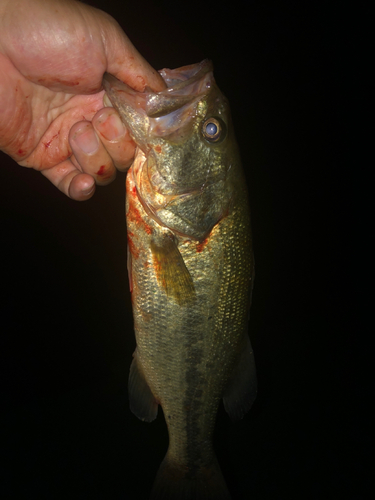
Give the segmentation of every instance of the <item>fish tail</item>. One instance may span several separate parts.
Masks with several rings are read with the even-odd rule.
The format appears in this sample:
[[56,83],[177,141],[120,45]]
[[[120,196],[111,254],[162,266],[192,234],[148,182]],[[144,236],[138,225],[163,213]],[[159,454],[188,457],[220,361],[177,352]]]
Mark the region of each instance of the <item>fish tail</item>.
[[195,470],[182,466],[171,459],[167,454],[160,466],[154,482],[153,488],[151,493],[150,500],[231,500],[231,496],[228,489],[215,456],[211,463]]

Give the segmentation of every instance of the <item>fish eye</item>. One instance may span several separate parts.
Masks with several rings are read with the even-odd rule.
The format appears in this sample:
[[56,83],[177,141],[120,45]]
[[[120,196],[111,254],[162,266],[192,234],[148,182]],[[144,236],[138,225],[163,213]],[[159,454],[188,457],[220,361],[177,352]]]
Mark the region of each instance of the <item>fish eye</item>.
[[222,138],[224,130],[222,123],[218,119],[214,118],[210,118],[206,119],[203,124],[202,129],[203,136],[210,142],[216,142],[220,139]]

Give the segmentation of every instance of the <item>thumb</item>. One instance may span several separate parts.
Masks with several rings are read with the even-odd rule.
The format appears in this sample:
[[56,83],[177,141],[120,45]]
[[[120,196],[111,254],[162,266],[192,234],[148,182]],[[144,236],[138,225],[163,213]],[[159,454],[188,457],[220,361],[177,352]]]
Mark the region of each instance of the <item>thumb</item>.
[[109,16],[111,21],[107,26],[107,30],[103,35],[103,39],[107,61],[107,72],[113,75],[133,88],[138,91],[143,91],[147,85],[154,91],[160,91],[166,88],[166,84],[160,75],[140,54],[115,20]]

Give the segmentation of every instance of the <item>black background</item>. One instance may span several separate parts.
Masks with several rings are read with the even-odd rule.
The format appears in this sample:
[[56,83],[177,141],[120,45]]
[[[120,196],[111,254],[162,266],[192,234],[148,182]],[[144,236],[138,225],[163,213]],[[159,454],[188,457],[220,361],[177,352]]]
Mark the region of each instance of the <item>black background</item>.
[[[348,119],[365,97],[350,88],[360,64],[354,43],[357,31],[353,12],[329,3],[281,2],[215,2],[190,0],[177,6],[175,1],[107,2],[90,2],[115,17],[138,49],[155,68],[176,67],[212,58],[217,82],[230,101],[250,193],[256,267],[250,333],[256,357],[259,385],[258,397],[251,412],[240,423],[232,424],[221,406],[214,445],[234,500],[351,498],[364,499],[370,484],[368,413],[370,392],[366,369],[364,330],[356,304],[361,285],[359,276],[362,253],[356,252],[361,223],[355,179],[360,171],[359,152],[353,165],[356,123]],[[2,241],[1,282],[0,390],[1,416],[2,498],[49,499],[147,499],[158,467],[167,449],[167,435],[162,412],[154,424],[141,423],[129,412],[127,397],[127,379],[134,341],[126,265],[126,240],[123,173],[109,187],[99,188],[92,199],[81,204],[67,198],[38,173],[20,167],[1,152],[2,191],[0,212]]]

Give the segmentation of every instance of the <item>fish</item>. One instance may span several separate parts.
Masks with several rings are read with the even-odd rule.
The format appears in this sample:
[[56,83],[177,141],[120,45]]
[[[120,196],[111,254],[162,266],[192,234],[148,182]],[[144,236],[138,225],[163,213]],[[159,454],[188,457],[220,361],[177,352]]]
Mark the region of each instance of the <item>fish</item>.
[[160,404],[168,427],[169,447],[155,478],[150,500],[227,500],[231,497],[213,449],[213,433],[220,400],[232,420],[240,420],[251,407],[257,392],[255,363],[248,332],[249,312],[254,275],[254,263],[247,188],[231,119],[229,104],[215,82],[211,60],[204,61],[176,69],[164,69],[159,72],[166,83],[166,88],[158,93],[146,88],[144,92],[137,92],[111,75],[104,74],[105,100],[116,109],[137,146],[135,158],[126,178],[126,213],[128,244],[128,268],[136,341],[136,347],[130,369],[128,388],[131,411],[144,422],[155,420]]

